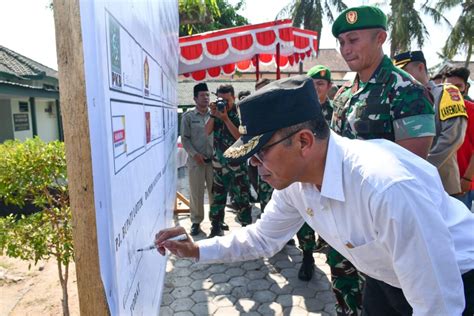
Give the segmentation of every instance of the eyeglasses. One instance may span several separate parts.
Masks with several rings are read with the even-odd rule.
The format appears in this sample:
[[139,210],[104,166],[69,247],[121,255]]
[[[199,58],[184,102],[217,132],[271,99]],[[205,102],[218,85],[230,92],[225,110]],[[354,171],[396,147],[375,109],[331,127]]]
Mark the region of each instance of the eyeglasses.
[[293,132],[277,141],[263,147],[257,152],[253,155],[261,164],[264,164],[264,158],[269,149],[270,148],[288,139],[300,131],[301,130],[296,130],[298,131]]

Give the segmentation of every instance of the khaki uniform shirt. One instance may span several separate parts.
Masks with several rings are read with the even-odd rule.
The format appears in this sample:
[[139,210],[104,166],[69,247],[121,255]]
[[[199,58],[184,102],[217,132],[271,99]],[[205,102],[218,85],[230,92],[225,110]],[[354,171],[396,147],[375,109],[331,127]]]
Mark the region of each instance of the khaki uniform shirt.
[[198,164],[193,158],[196,153],[198,153],[204,156],[204,158],[212,159],[213,151],[213,138],[212,133],[208,136],[205,130],[205,125],[211,113],[208,110],[205,114],[201,114],[195,107],[191,110],[189,110],[183,114],[181,122],[181,133],[182,143],[184,148],[188,154],[187,162],[188,166],[194,166]]

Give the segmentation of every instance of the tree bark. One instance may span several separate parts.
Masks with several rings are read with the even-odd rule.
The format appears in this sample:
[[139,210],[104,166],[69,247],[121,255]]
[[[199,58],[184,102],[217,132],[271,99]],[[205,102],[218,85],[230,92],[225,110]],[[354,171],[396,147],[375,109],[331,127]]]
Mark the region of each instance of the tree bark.
[[59,72],[60,94],[66,151],[68,182],[70,197],[77,282],[80,310],[81,315],[105,316],[110,314],[102,281],[100,271],[94,191],[88,111],[85,82],[84,52],[79,4],[80,0],[54,0],[54,11],[56,35],[56,41]]

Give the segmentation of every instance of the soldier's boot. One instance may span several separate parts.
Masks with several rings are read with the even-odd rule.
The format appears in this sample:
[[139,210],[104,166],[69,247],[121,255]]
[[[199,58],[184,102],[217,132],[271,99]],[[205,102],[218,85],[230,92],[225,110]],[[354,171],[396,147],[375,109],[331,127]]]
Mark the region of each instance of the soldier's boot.
[[214,221],[213,220],[211,229],[209,237],[207,238],[212,238],[216,236],[224,236],[224,234],[223,230],[219,221]]
[[298,274],[298,278],[303,281],[309,281],[312,279],[315,267],[314,268],[314,263],[313,252],[311,251],[305,250],[307,251],[303,251],[303,257],[302,264],[299,270]]
[[222,222],[224,221],[220,222],[220,226],[222,230],[226,230],[227,231],[229,230],[229,226],[224,222]]
[[225,213],[224,209],[222,209],[219,214],[220,222],[220,226],[222,230],[226,230],[227,231],[229,230],[229,226],[224,222]]

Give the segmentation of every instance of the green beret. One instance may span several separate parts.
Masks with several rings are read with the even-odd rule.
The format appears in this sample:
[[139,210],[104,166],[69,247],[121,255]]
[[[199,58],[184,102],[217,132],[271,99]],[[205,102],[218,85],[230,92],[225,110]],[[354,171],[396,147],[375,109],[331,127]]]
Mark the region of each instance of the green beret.
[[313,67],[307,72],[307,76],[311,77],[313,79],[323,79],[328,81],[329,83],[331,80],[331,74],[330,70],[326,67],[322,65],[317,65]]
[[385,14],[378,8],[373,6],[360,6],[346,9],[338,16],[333,24],[332,29],[332,34],[337,38],[341,34],[349,31],[365,29],[378,28],[387,29],[387,18]]

